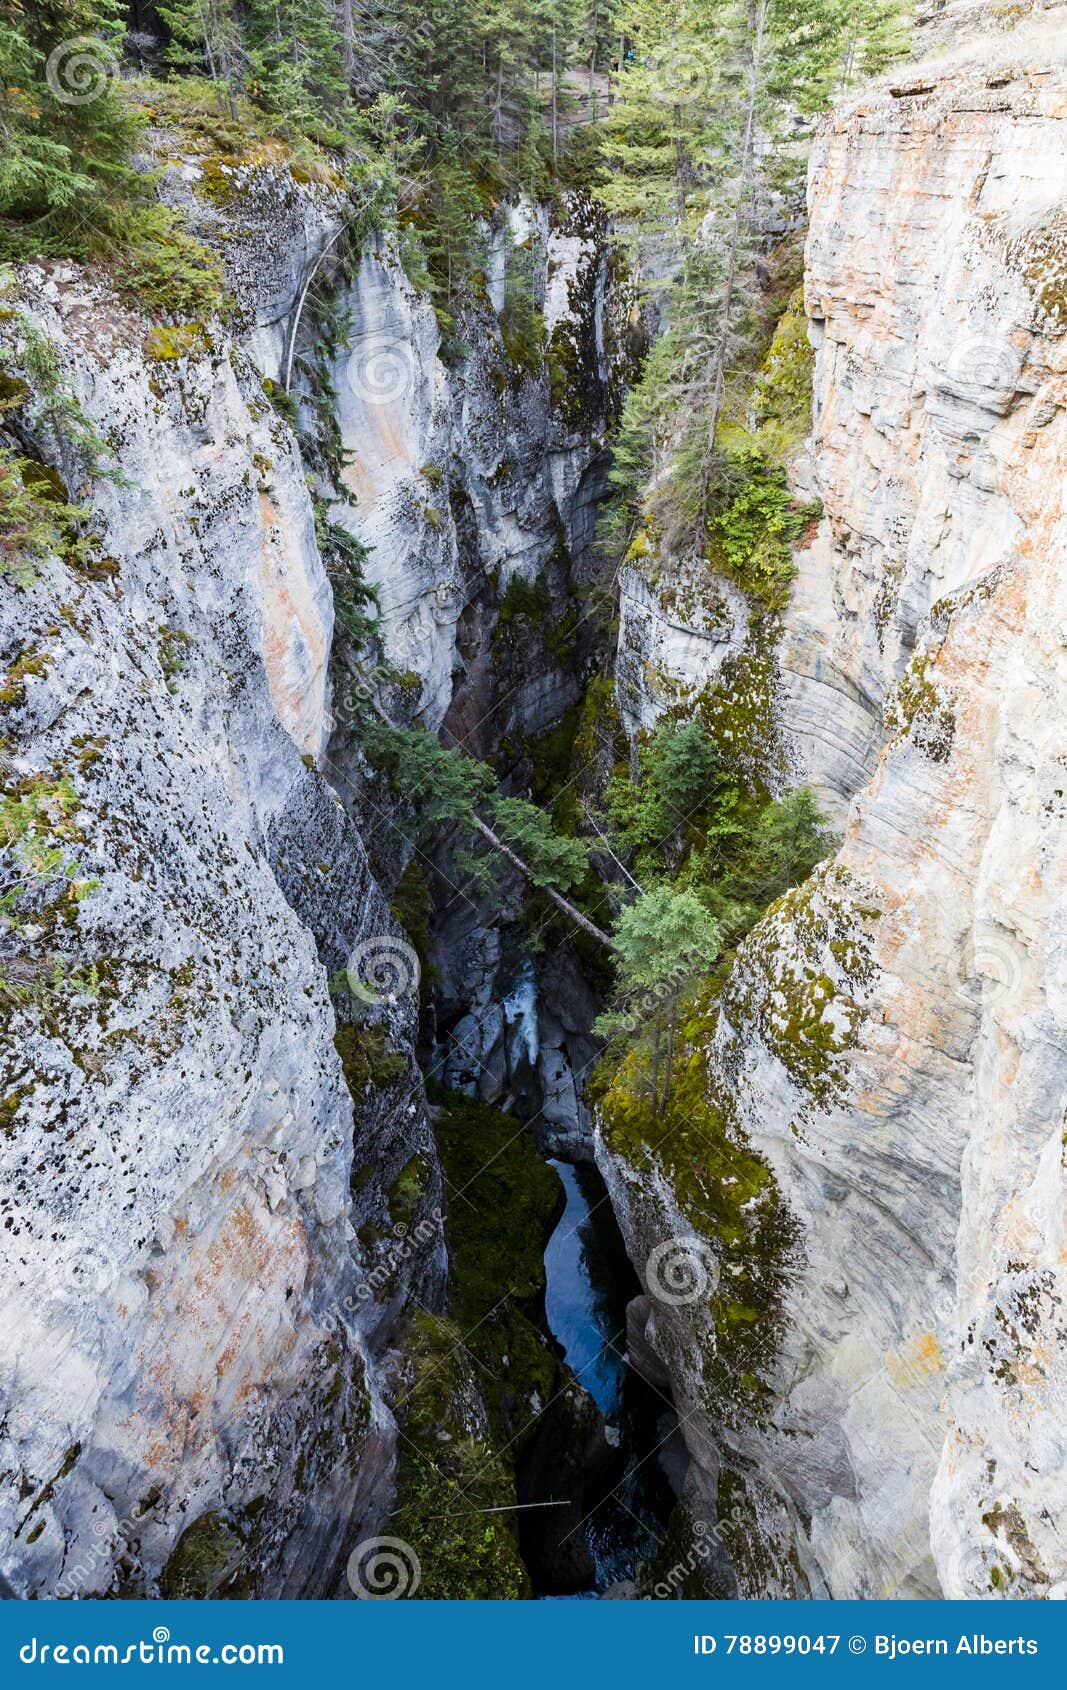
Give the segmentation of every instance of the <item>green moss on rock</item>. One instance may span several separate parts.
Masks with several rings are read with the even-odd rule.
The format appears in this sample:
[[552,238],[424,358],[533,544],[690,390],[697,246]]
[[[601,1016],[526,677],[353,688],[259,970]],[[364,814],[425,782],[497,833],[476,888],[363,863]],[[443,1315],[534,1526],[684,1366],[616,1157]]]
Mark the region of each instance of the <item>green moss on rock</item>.
[[[740,1414],[757,1415],[766,1395],[765,1381],[776,1353],[782,1290],[797,1231],[769,1167],[752,1148],[738,1120],[728,1085],[717,1067],[715,1054],[718,1010],[716,986],[712,984],[680,1009],[674,1036],[673,1081],[666,1099],[657,1096],[657,1067],[648,1047],[636,1042],[616,1069],[601,1068],[591,1088],[607,1148],[641,1179],[644,1203],[655,1203],[655,1179],[662,1178],[670,1189],[673,1212],[661,1218],[668,1231],[678,1230],[677,1212],[697,1236],[708,1241],[719,1265],[718,1283],[708,1287],[705,1302],[686,1310],[686,1326],[694,1335],[707,1334],[703,1376],[716,1414],[734,1424]],[[668,1350],[672,1341],[670,1322],[664,1322],[662,1337]]]
[[335,1047],[341,1059],[345,1079],[354,1101],[360,1099],[368,1087],[385,1088],[403,1077],[408,1072],[409,1060],[404,1050],[391,1046],[386,1028],[379,1025],[349,1025],[338,1028],[334,1038]]
[[154,328],[146,338],[144,349],[146,360],[157,363],[176,362],[184,358],[211,350],[211,342],[201,323],[191,322],[173,325],[164,325]]
[[180,1600],[215,1598],[240,1598],[250,1594],[241,1570],[244,1553],[243,1540],[218,1511],[211,1511],[201,1516],[182,1533],[160,1575],[160,1593],[165,1599]]
[[514,1514],[483,1512],[491,1507],[508,1510],[515,1500],[515,1462],[537,1434],[541,1412],[558,1396],[568,1377],[540,1327],[545,1281],[542,1251],[564,1201],[562,1184],[516,1119],[452,1093],[434,1092],[443,1103],[437,1124],[438,1145],[450,1198],[446,1232],[450,1263],[450,1315],[418,1312],[408,1329],[407,1378],[396,1403],[403,1430],[397,1501],[391,1527],[415,1549],[421,1564],[420,1598],[528,1597],[529,1584],[519,1553]]
[[955,709],[947,689],[931,677],[932,655],[921,649],[912,658],[887,706],[886,725],[890,730],[908,738],[930,760],[940,763],[949,760],[954,742],[956,724]]
[[856,1044],[865,1004],[875,973],[870,925],[879,912],[859,902],[847,871],[830,863],[778,900],[742,945],[723,991],[722,1008],[732,1028],[744,1039],[757,1036],[782,1064],[801,1091],[816,1105],[826,1107],[843,1097],[849,1072],[841,1057]]

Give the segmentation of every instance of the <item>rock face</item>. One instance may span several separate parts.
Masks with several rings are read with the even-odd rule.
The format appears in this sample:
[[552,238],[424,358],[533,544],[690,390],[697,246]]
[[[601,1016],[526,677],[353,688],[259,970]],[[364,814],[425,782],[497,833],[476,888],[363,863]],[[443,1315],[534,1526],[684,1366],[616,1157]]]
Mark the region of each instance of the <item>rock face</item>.
[[[806,300],[817,357],[812,465],[826,517],[805,553],[779,652],[781,729],[796,771],[849,809],[838,856],[772,909],[743,945],[723,992],[710,1063],[727,1129],[770,1167],[792,1241],[753,1407],[730,1416],[715,1371],[717,1330],[701,1311],[660,1309],[651,1324],[690,1422],[684,1429],[706,1495],[721,1468],[731,1511],[739,1510],[733,1560],[742,1595],[1029,1597],[1065,1594],[1067,1565],[1060,1533],[1067,1468],[1067,1349],[1063,1327],[1067,1028],[1067,737],[1063,731],[1067,669],[1067,270],[1067,80],[1030,53],[1016,61],[1006,37],[993,68],[925,64],[834,113],[816,141],[810,173]],[[638,1260],[656,1236],[692,1229],[601,1148]]]
[[[353,501],[337,501],[332,514],[370,549],[366,571],[380,591],[386,656],[403,677],[406,714],[474,752],[513,765],[512,785],[523,791],[545,757],[544,739],[578,705],[594,631],[582,591],[592,572],[593,524],[608,465],[604,439],[619,401],[632,330],[627,289],[609,273],[606,217],[585,195],[571,194],[551,217],[544,208],[512,204],[486,236],[487,299],[465,313],[446,350],[430,302],[412,287],[388,244],[368,252],[341,303],[349,321],[349,341],[332,370],[341,436],[351,458],[342,475]],[[525,976],[526,934],[509,937],[527,889],[516,879],[505,886],[502,908],[494,910],[438,857],[446,913],[437,922],[433,947],[439,1049],[434,1069],[450,1086],[494,1103],[508,1096],[531,1114],[548,1098],[544,1119],[553,1144],[589,1145],[589,1129],[572,1070],[587,1067],[593,1049],[580,1024],[590,996],[577,977],[561,985],[550,961],[537,994],[548,1037],[543,1045],[509,1034],[509,1002],[537,985]],[[351,765],[345,692],[341,689],[330,761],[340,769]],[[385,828],[378,847],[411,856],[401,830]],[[526,296],[525,313],[510,304],[518,290]]]
[[[486,237],[490,295],[483,308],[465,311],[446,364],[433,307],[406,279],[395,252],[386,244],[368,253],[341,304],[350,321],[349,340],[333,370],[341,435],[352,459],[343,474],[354,500],[335,514],[371,549],[367,572],[381,589],[387,656],[420,683],[414,708],[430,728],[446,721],[475,748],[552,727],[579,694],[573,669],[541,636],[547,619],[576,620],[572,593],[587,566],[594,514],[608,464],[603,440],[618,394],[625,302],[607,293],[606,219],[584,196],[573,195],[552,221],[544,209],[512,205]],[[505,630],[523,617],[531,637],[502,674]],[[506,302],[519,282],[528,293],[527,320],[513,327]]]
[[[339,196],[330,184],[298,184],[280,158],[225,167],[160,135],[164,193],[210,242],[223,229],[236,311],[231,324],[154,329],[71,265],[24,268],[4,302],[4,372],[21,394],[29,340],[50,345],[58,381],[108,451],[80,447],[30,380],[13,422],[22,451],[50,466],[95,513],[90,555],[52,558],[3,582],[0,646],[4,801],[29,814],[39,863],[0,961],[7,1024],[0,1054],[3,1293],[0,1569],[19,1595],[203,1594],[223,1582],[256,1595],[334,1595],[350,1548],[385,1518],[396,1448],[384,1360],[411,1299],[433,1307],[444,1285],[440,1171],[413,1049],[417,962],[389,910],[368,853],[395,877],[405,861],[347,738],[348,684],[330,698],[334,611],[297,438],[263,390],[289,384],[310,408],[311,280],[331,285]],[[381,591],[387,657],[402,673],[410,713],[489,749],[505,734],[530,745],[577,700],[584,635],[575,601],[605,467],[603,438],[624,352],[625,317],[609,312],[603,219],[579,197],[560,216],[516,206],[488,237],[488,300],[467,325],[471,347],[445,366],[435,316],[386,245],[369,248],[337,306],[351,336],[333,371],[350,494],[330,512],[371,547],[369,572]],[[469,899],[442,941],[443,996],[468,1023],[486,1008],[471,1084],[540,1086],[535,982],[502,947],[497,920]],[[585,1128],[568,1063],[588,1056],[583,1017],[561,1012],[551,1021],[545,1083],[562,1136]],[[515,264],[531,287],[533,352],[504,344]],[[26,857],[11,847],[3,866],[26,880]],[[326,988],[349,963],[356,992]]]
[[[5,804],[35,806],[34,839],[57,857],[30,872],[31,892],[0,963],[5,989],[0,1148],[3,1271],[0,1568],[20,1595],[200,1594],[228,1575],[253,1594],[331,1595],[349,1549],[386,1509],[396,1433],[383,1392],[382,1355],[407,1297],[436,1298],[443,1282],[439,1172],[411,1047],[412,997],[378,995],[339,1059],[327,976],[356,954],[400,938],[357,835],[316,766],[326,745],[333,610],[296,438],[264,399],[261,374],[236,340],[208,328],[177,347],[69,266],[25,269],[5,302],[5,367],[16,372],[29,334],[50,342],[62,382],[114,454],[110,479],[88,473],[84,456],[33,401],[15,419],[23,443],[95,507],[98,543],[89,557],[45,560],[17,582],[5,572],[0,620]],[[241,299],[248,330],[295,301],[303,273],[288,257]],[[361,1243],[354,1227],[373,1217],[382,1232],[399,1219],[395,1186],[403,1171],[404,1222],[417,1236],[366,1283],[387,1250]],[[367,1163],[374,1167],[352,1204],[351,1173]]]

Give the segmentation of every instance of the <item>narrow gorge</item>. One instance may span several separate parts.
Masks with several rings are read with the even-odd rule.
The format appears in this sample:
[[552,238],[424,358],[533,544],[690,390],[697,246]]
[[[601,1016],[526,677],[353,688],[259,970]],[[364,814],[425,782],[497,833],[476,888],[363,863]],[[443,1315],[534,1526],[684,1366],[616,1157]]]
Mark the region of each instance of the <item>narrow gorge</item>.
[[[169,231],[167,300],[144,253],[123,272],[94,254],[13,251],[0,268],[0,1243],[0,1576],[17,1598],[1061,1598],[1067,1594],[1067,1338],[1063,1318],[1067,1160],[1067,8],[964,3],[918,16],[909,49],[868,74],[820,71],[820,103],[767,83],[787,117],[783,170],[736,210],[684,207],[710,150],[667,215],[625,205],[588,137],[652,155],[640,89],[651,23],[627,15],[602,52],[616,116],[600,111],[597,37],[560,109],[551,57],[550,180],[474,195],[443,141],[434,168],[452,196],[438,222],[404,189],[417,172],[386,92],[344,157],[389,159],[388,215],[310,122],[267,123],[157,45],[184,42],[177,8],[132,8],[122,63],[139,114],[134,163]],[[700,381],[705,461],[650,412],[658,358],[667,419]],[[701,271],[700,248],[749,220],[743,260]],[[741,6],[754,87],[768,5]],[[738,174],[766,166],[751,103]],[[635,130],[612,142],[633,58]],[[701,544],[671,502],[690,477]],[[700,309],[725,287],[714,347]],[[346,74],[370,110],[371,62]],[[511,107],[493,146],[521,150]],[[677,258],[664,228],[690,218]]]

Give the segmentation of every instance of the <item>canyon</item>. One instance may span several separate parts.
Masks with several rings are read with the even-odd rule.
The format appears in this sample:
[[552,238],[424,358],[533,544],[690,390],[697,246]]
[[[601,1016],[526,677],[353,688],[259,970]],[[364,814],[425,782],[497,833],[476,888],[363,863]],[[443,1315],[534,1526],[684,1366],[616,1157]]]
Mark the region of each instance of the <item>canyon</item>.
[[[114,461],[89,463],[43,403],[19,416],[24,444],[101,516],[96,553],[46,559],[0,598],[4,779],[34,791],[81,898],[42,908],[19,935],[21,967],[46,970],[59,923],[78,959],[71,992],[7,1002],[0,1075],[4,1343],[0,1361],[0,1572],[18,1595],[350,1596],[349,1553],[400,1526],[413,1378],[448,1379],[420,1419],[440,1443],[488,1440],[501,1415],[523,1440],[516,1495],[540,1502],[590,1476],[589,1514],[619,1478],[610,1392],[598,1398],[550,1282],[527,1270],[521,1313],[497,1346],[508,1389],[486,1382],[484,1359],[419,1350],[420,1321],[453,1315],[471,1185],[463,1144],[512,1123],[487,1160],[508,1174],[479,1204],[486,1239],[514,1227],[528,1256],[566,1247],[557,1159],[577,1208],[609,1204],[633,1268],[620,1348],[648,1391],[639,1460],[671,1484],[630,1558],[585,1545],[578,1505],[556,1539],[519,1537],[537,1592],[646,1596],[672,1556],[711,1539],[669,1594],[811,1597],[1063,1597],[1067,1374],[1061,1313],[1067,1128],[1066,576],[1067,342],[1067,59],[1054,9],[1039,21],[905,64],[833,107],[811,144],[802,293],[788,305],[811,372],[811,428],[789,459],[790,491],[809,510],[785,609],[756,625],[741,587],[690,557],[630,546],[609,615],[597,608],[595,531],[621,401],[650,334],[603,211],[584,191],[506,205],[487,234],[484,286],[457,354],[387,236],[341,261],[342,192],[273,160],[225,166],[160,131],[161,194],[223,245],[237,317],[168,335],[71,261],[21,265],[3,291],[5,370],[29,381],[25,349],[40,336]],[[370,697],[480,758],[505,753],[510,790],[587,798],[670,710],[713,698],[738,761],[778,792],[809,785],[833,828],[833,854],[770,908],[734,952],[687,1045],[719,1124],[721,1162],[695,1165],[683,1138],[636,1144],[587,1082],[599,1055],[605,967],[505,874],[496,904],[471,889],[363,751],[359,730]],[[346,461],[328,515],[361,544],[382,611],[376,673],[346,637],[305,472],[317,385],[331,388]],[[713,1299],[667,1298],[649,1263],[678,1240],[733,1292]],[[508,341],[508,283],[518,253],[544,325],[543,356]],[[314,314],[325,297],[347,326],[331,337]]]

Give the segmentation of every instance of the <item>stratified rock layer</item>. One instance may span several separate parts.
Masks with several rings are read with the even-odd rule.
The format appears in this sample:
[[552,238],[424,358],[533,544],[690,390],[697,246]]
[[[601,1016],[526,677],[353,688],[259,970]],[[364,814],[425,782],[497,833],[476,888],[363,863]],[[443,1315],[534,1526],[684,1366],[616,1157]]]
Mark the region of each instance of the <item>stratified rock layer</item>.
[[[432,1300],[444,1278],[440,1227],[429,1224],[368,1293],[365,1278],[378,1259],[352,1230],[351,1168],[373,1162],[353,1216],[390,1227],[390,1188],[406,1170],[404,1225],[440,1200],[439,1174],[411,1049],[412,993],[367,1008],[370,1060],[340,1063],[327,977],[364,944],[399,938],[357,835],[316,766],[325,746],[333,611],[297,441],[265,399],[261,374],[237,341],[215,329],[155,332],[74,267],[25,268],[4,302],[9,360],[35,335],[49,342],[60,378],[115,455],[91,478],[82,453],[33,401],[18,422],[24,446],[49,460],[94,512],[98,541],[89,559],[47,560],[3,581],[0,621],[5,796],[44,796],[37,834],[62,862],[36,866],[39,910],[4,935],[5,1033],[0,1057],[3,1292],[0,1380],[0,1566],[19,1595],[200,1594],[229,1572],[253,1593],[332,1594],[354,1533],[376,1525],[387,1507],[395,1434],[383,1387],[381,1352],[412,1289]],[[303,272],[289,262],[269,286],[291,309]],[[76,904],[63,897],[67,870],[86,893]]]
[[[1064,471],[1067,460],[1067,88],[1062,71],[1012,63],[1002,43],[996,74],[909,67],[898,81],[835,112],[816,141],[811,168],[806,300],[817,352],[813,464],[826,519],[804,554],[779,653],[781,728],[796,771],[851,808],[836,861],[772,909],[743,946],[724,990],[712,1053],[724,1121],[767,1162],[799,1231],[758,1413],[729,1417],[712,1387],[716,1333],[702,1313],[655,1313],[679,1398],[695,1415],[685,1430],[697,1466],[712,1477],[720,1455],[748,1549],[735,1557],[743,1595],[1062,1596],[1067,1563],[1060,1529],[1067,1497],[1067,1349],[1063,1327],[1067,1028],[1067,518]],[[636,1259],[667,1229],[692,1230],[663,1200],[629,1225]],[[600,1148],[609,1176],[640,1212],[639,1182]]]

